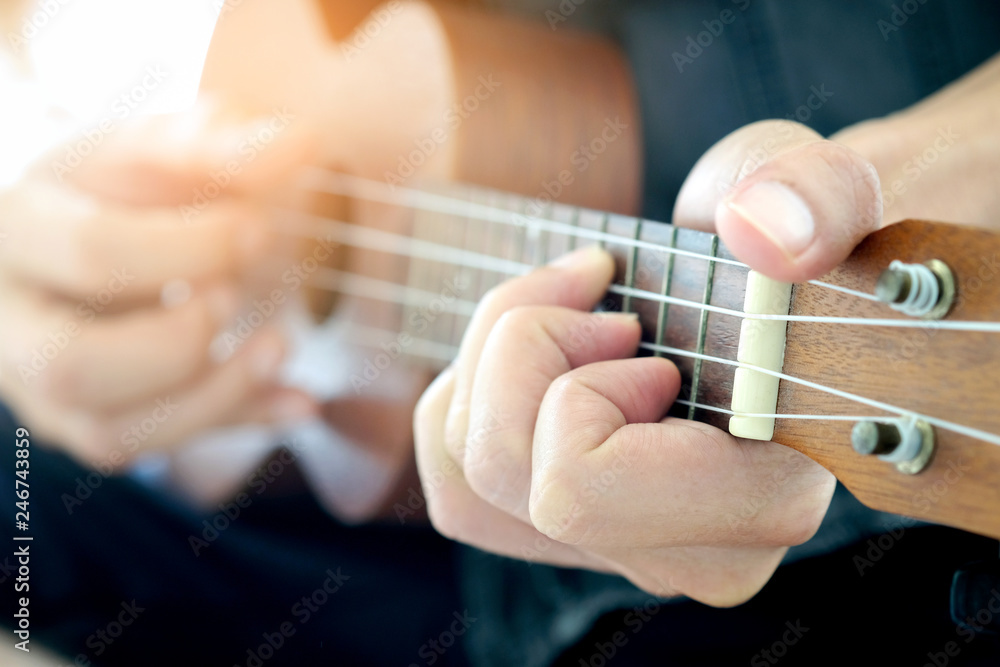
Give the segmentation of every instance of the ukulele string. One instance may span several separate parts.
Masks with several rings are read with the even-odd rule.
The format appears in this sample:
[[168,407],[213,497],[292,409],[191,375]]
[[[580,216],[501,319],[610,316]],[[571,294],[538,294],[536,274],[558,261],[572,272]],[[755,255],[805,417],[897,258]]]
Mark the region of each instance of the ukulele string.
[[[435,213],[461,217],[471,220],[517,226],[532,226],[535,230],[566,235],[574,240],[581,238],[597,241],[603,245],[608,242],[629,248],[640,249],[726,264],[749,269],[748,265],[740,261],[700,253],[640,240],[624,238],[604,231],[581,228],[576,224],[581,208],[572,207],[574,223],[566,223],[474,202],[456,197],[406,187],[392,186],[370,179],[318,168],[306,168],[300,180],[303,188],[348,197]],[[876,295],[818,280],[809,280],[809,284],[827,288],[867,300],[878,301]],[[465,185],[470,191],[498,193],[487,188]],[[554,204],[550,202],[543,207],[550,214]],[[514,195],[524,201],[528,198]]]
[[755,371],[831,394],[848,400],[901,416],[912,416],[944,429],[1000,445],[1000,435],[905,409],[880,401],[841,390],[808,380],[743,362],[721,358],[648,342],[639,343],[639,348],[668,354],[703,360]]
[[733,416],[738,414],[744,417],[778,419],[793,419],[827,421],[849,421],[853,422],[871,419],[871,416],[810,414],[782,413],[738,413],[730,409],[676,398],[675,403],[682,405]]
[[[427,241],[289,209],[275,209],[281,217],[281,232],[313,239],[319,238],[361,248],[514,276],[523,275],[534,269],[534,265]],[[609,292],[624,296],[696,309],[744,319],[795,322],[947,330],[993,333],[1000,333],[1000,323],[967,321],[861,318],[780,314],[749,314],[745,312],[617,284],[611,284]],[[717,259],[705,255],[704,259]]]
[[[828,393],[899,416],[914,415],[940,427],[1000,445],[1000,437],[974,428],[925,415],[917,414],[899,407],[873,400],[805,379],[731,360],[652,343],[642,342],[639,347],[650,351],[685,357],[754,370]],[[326,289],[335,290],[355,296],[406,305],[421,305],[426,303],[428,297],[433,298],[436,294],[422,290],[337,270],[322,268],[316,271],[317,286]],[[446,362],[452,361],[458,348],[425,339],[416,339],[420,345],[435,351],[418,355]],[[471,319],[477,304],[471,301],[456,299],[449,304],[444,304],[441,311]],[[369,342],[378,338],[387,339],[397,335],[386,330],[359,327],[358,343]],[[839,420],[856,419],[852,416],[824,415],[789,415],[775,413],[770,417],[794,419],[829,419]],[[705,407],[719,412],[725,409]]]
[[[940,428],[1000,446],[1000,435],[995,434],[958,423],[905,409],[784,373],[737,361],[657,344],[644,342],[639,345],[640,349],[662,352],[669,355],[693,358],[734,367],[752,370],[831,394],[852,402],[862,404],[899,418],[914,418],[923,420]],[[779,419],[856,422],[872,419],[874,415],[856,415],[789,413],[739,413],[743,416]],[[458,348],[425,339],[413,338],[413,344],[426,350],[415,355],[449,363],[457,356]],[[352,338],[359,345],[370,345],[372,340],[390,339],[398,335],[392,331],[371,327],[358,327]],[[678,399],[674,403],[729,415],[738,414],[730,409]]]
[[[532,265],[456,248],[295,211],[287,211],[283,214],[300,223],[282,228],[290,233],[315,238],[317,225],[327,231],[327,239],[359,247],[509,275],[521,275],[533,269]],[[512,224],[514,212],[405,188],[396,188],[411,198],[424,201],[405,201],[383,194],[387,186],[365,179],[323,172],[327,187],[332,179],[355,180],[353,188],[323,187],[328,192],[466,218]],[[736,317],[808,322],[934,328],[989,332],[1000,331],[1000,325],[974,322],[936,322],[884,319],[775,315],[754,315],[620,285],[612,285],[610,291],[633,297],[715,312]],[[942,428],[1000,445],[1000,436],[945,420],[923,415],[807,380],[731,360],[650,343],[641,343],[640,348],[754,370],[835,395],[850,401],[902,416],[913,415]],[[326,274],[325,289],[340,290],[347,284],[350,292],[356,295],[412,305],[416,297],[431,295],[421,290],[345,272],[329,270]],[[635,240],[630,241],[608,233],[535,218],[527,220],[542,231],[560,233],[575,238],[585,238],[627,246],[667,252],[746,267],[743,263]],[[757,415],[775,418],[853,420],[869,418],[844,415],[802,415],[773,413]],[[433,357],[446,362],[453,355],[455,348],[430,341],[421,341],[437,350]],[[476,303],[463,301],[448,309],[455,314],[470,317]],[[873,295],[818,281],[809,282],[867,299],[874,299]],[[732,414],[724,408],[695,403],[695,407]],[[486,215],[470,216],[472,207],[485,209]],[[380,191],[376,196],[362,191],[376,189]],[[425,201],[428,197],[437,199],[433,206]],[[367,334],[377,334],[382,330],[368,330]],[[312,225],[302,225],[303,220],[310,221]]]

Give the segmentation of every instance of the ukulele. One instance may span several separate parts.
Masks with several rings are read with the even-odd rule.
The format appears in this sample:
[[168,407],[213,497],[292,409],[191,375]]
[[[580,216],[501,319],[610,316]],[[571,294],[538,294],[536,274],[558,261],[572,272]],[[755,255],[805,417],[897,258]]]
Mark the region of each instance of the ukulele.
[[[667,356],[680,368],[684,385],[672,413],[796,448],[828,469],[863,502],[871,507],[1000,538],[1000,413],[1000,352],[996,304],[1000,303],[999,236],[993,232],[911,219],[870,235],[841,266],[822,279],[786,288],[765,285],[712,235],[660,223],[555,204],[539,213],[535,201],[497,191],[456,185],[417,189],[317,171],[308,178],[307,188],[331,199],[323,210],[343,210],[331,218],[290,210],[281,214],[281,230],[355,247],[347,266],[323,266],[311,273],[310,284],[359,305],[345,319],[356,341],[371,347],[364,364],[374,378],[399,357],[433,372],[450,360],[480,296],[489,288],[584,243],[600,243],[615,256],[619,270],[603,308],[636,312],[644,330],[640,353]],[[637,117],[635,96],[622,55],[602,39],[490,15],[479,17],[438,6],[431,30],[403,29],[402,16],[390,21],[329,93],[327,64],[339,48],[316,28],[323,22],[308,2],[240,8],[218,24],[201,85],[258,111],[288,104],[305,120],[313,116],[332,126],[388,128],[372,136],[337,133],[331,146],[365,140],[342,160],[326,157],[322,164],[348,164],[347,157],[365,156],[371,163],[396,165],[399,148],[430,135],[401,124],[419,116],[387,81],[417,81],[434,68],[417,58],[392,59],[394,50],[445,58],[455,92],[475,92],[483,73],[495,72],[506,96],[465,117],[457,137],[440,145],[455,152],[448,179],[484,183],[528,193],[553,174],[550,155],[560,155],[593,130],[581,118]],[[590,168],[575,183],[578,203],[615,210],[633,210],[638,192],[610,186]],[[632,138],[610,143],[601,168],[638,187],[638,163],[627,156]],[[513,135],[533,156],[519,155],[517,170],[506,163]],[[446,50],[397,41],[440,34]],[[760,338],[758,344],[740,353],[743,338]],[[372,379],[357,376],[358,392]]]
[[490,288],[581,245],[599,243],[616,258],[617,275],[600,309],[638,313],[643,331],[640,353],[668,357],[682,372],[682,390],[670,414],[707,423],[743,436],[778,442],[802,452],[828,469],[868,507],[1000,538],[1000,354],[997,306],[1000,302],[1000,233],[934,222],[908,220],[871,234],[842,265],[820,280],[786,287],[763,278],[735,259],[715,235],[652,221],[550,203],[538,216],[532,199],[483,188],[453,184],[415,189],[314,169],[305,178],[306,189],[348,199],[361,224],[289,210],[281,211],[279,224],[290,233],[355,247],[350,266],[317,268],[312,285],[367,305],[353,310],[348,326],[354,339],[370,348],[365,373],[351,378],[359,395],[396,357],[428,369],[439,369],[452,359],[478,300]]

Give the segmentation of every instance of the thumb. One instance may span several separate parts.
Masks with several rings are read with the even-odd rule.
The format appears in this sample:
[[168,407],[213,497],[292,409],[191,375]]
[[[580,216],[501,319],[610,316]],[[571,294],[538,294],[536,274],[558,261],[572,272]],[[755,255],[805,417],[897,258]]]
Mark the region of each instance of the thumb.
[[838,265],[866,235],[882,226],[882,203],[879,179],[874,167],[863,157],[843,145],[829,141],[802,125],[787,121],[763,121],[746,126],[725,137],[702,156],[682,186],[674,211],[674,224],[717,232],[737,258],[772,278],[789,282],[800,282],[819,277]]
[[217,105],[202,101],[192,111],[130,120],[105,138],[77,167],[60,174],[60,178],[96,195],[135,205],[177,206],[213,200],[226,195],[265,197],[276,192],[294,176],[296,167],[308,162],[316,145],[305,128],[296,123],[293,115],[276,110],[270,115],[248,120],[223,112]]

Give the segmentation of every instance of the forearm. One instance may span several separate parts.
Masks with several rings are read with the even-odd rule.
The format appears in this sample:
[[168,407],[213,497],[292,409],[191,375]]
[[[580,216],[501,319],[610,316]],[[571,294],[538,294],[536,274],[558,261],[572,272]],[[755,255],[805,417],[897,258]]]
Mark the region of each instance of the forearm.
[[996,227],[998,223],[995,213],[1000,199],[1000,56],[995,56],[966,76],[917,104],[887,117],[862,123],[844,130],[832,138],[850,146],[872,161],[880,176],[885,208],[884,221],[890,223],[909,218],[939,219],[959,223]]

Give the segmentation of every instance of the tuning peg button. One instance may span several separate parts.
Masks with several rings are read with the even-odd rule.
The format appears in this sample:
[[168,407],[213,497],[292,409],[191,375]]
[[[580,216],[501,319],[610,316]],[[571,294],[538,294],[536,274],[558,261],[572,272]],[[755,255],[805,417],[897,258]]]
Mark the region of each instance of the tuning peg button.
[[856,452],[863,455],[884,455],[891,454],[901,442],[901,436],[898,427],[894,424],[871,421],[861,421],[854,426],[851,437],[852,445]]
[[885,461],[894,463],[898,471],[908,474],[917,474],[926,468],[933,454],[935,443],[933,428],[924,421],[911,417],[902,417],[893,421],[885,422],[866,420],[856,423],[851,434],[852,447],[860,454],[868,456],[874,455]]

